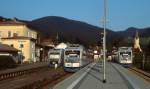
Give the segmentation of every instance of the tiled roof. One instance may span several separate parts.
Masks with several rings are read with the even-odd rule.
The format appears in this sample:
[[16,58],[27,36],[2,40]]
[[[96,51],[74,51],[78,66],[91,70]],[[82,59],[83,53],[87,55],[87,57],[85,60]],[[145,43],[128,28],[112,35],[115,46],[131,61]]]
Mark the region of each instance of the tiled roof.
[[17,49],[5,44],[0,44],[0,52],[18,52],[20,50],[17,50]]
[[0,26],[6,25],[8,26],[11,25],[9,26],[14,25],[27,25],[25,23],[17,21],[2,21],[4,22],[0,22]]
[[29,23],[15,20],[10,20],[12,21],[0,21],[0,26],[15,26],[24,25],[31,29],[32,30],[38,32],[38,31],[33,28],[34,27],[29,24]]

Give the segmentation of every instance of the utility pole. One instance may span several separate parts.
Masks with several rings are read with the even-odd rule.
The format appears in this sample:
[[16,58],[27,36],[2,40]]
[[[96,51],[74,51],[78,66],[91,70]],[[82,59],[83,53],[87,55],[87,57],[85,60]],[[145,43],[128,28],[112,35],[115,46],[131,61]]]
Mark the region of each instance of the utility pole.
[[103,65],[103,83],[106,83],[106,0],[104,0],[104,31],[103,44],[103,58],[104,56]]

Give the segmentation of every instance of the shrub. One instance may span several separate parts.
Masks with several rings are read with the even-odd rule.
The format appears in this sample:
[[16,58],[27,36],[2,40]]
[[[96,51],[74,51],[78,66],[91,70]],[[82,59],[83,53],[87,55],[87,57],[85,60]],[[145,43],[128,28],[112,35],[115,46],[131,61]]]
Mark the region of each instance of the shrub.
[[13,68],[17,67],[17,63],[15,62],[11,56],[0,55],[0,70],[11,68]]

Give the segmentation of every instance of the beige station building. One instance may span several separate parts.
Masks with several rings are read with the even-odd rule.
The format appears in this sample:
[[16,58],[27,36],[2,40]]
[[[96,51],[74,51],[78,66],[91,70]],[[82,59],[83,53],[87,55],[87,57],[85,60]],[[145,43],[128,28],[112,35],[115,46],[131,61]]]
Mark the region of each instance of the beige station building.
[[8,21],[0,22],[0,43],[2,44],[6,44],[11,46],[19,50],[20,54],[24,55],[20,58],[24,59],[20,61],[25,62],[35,62],[40,60],[37,57],[36,59],[36,55],[40,53],[36,53],[41,49],[37,50],[36,47],[36,46],[38,38],[38,34],[35,30],[30,27],[25,23],[14,20],[12,21]]

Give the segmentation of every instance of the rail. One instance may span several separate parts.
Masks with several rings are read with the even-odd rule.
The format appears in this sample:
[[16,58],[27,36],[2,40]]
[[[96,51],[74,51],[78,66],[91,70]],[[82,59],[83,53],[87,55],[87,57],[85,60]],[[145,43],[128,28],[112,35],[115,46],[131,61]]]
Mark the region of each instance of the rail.
[[45,68],[45,66],[41,66],[37,67],[31,68],[24,69],[26,68],[12,71],[8,72],[10,71],[7,72],[7,71],[3,73],[0,73],[0,81],[7,79],[16,77],[28,74],[41,70],[43,68]]
[[133,68],[129,68],[129,70],[135,73],[149,82],[150,82],[150,73],[144,71],[136,68],[134,67],[135,68],[131,67]]
[[[15,89],[44,89],[42,88],[48,85],[53,83],[53,82],[57,83],[57,80],[69,74],[70,73],[58,73],[60,74],[55,74],[48,79],[44,79],[36,81],[30,84],[25,85],[21,87]],[[51,87],[53,86],[52,84]]]

